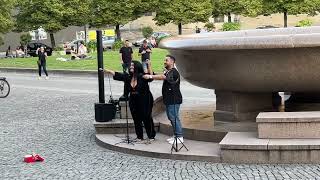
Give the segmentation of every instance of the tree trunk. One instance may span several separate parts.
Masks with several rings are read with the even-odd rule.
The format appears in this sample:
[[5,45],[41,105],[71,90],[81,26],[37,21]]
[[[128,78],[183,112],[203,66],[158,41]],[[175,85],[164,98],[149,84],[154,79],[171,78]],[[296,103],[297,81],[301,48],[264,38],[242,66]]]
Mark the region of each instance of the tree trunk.
[[227,14],[228,18],[228,22],[231,23],[232,21],[231,13],[230,12]]
[[286,29],[288,20],[287,18],[287,14],[288,16],[286,9],[284,12],[284,26]]
[[120,30],[120,26],[118,23],[116,26],[116,31],[115,29],[116,33],[116,37],[117,35],[116,40],[120,40],[121,42],[121,35]]
[[182,33],[182,23],[179,23],[178,26],[178,32],[180,36]]
[[85,25],[84,27],[85,37],[85,42],[87,45],[88,41],[88,28],[87,27],[89,26]]
[[51,43],[52,48],[55,48],[56,44],[55,43],[54,34],[52,33],[50,33],[50,37]]

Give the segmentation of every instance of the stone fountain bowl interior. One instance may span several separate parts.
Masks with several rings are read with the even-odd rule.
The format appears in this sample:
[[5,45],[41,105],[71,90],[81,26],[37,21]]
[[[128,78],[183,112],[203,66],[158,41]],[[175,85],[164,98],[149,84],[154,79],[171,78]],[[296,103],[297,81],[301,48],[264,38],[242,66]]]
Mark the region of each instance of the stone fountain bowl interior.
[[217,32],[179,36],[166,39],[160,43],[160,47],[168,49],[172,55],[176,57],[177,61],[177,66],[183,77],[188,81],[195,85],[206,88],[226,91],[249,92],[271,92],[284,91],[299,92],[320,91],[320,73],[320,27],[310,27],[306,28],[284,28],[251,30],[228,32]]

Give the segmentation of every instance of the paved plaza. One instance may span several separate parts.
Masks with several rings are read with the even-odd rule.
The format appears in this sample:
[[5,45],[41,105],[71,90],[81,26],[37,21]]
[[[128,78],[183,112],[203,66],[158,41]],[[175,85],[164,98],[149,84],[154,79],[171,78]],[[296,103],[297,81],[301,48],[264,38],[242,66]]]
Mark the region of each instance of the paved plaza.
[[[13,87],[8,98],[0,99],[0,179],[49,179],[129,179],[226,179],[320,179],[320,165],[247,165],[217,164],[202,162],[193,162],[169,160],[143,157],[119,153],[102,148],[96,145],[94,137],[95,133],[93,125],[94,115],[94,103],[98,101],[97,79],[92,77],[77,77],[58,75],[52,77],[48,80],[38,80],[35,74],[0,73],[0,76],[6,76]],[[186,82],[182,82],[182,91],[187,103],[199,103],[203,101],[215,101],[213,91],[199,88],[192,86]],[[22,161],[24,156],[33,152],[38,153],[46,159],[41,163],[27,164]],[[122,84],[112,80],[114,96],[120,96],[122,89]],[[161,82],[151,84],[154,94],[160,94]],[[106,85],[106,96],[110,95]]]

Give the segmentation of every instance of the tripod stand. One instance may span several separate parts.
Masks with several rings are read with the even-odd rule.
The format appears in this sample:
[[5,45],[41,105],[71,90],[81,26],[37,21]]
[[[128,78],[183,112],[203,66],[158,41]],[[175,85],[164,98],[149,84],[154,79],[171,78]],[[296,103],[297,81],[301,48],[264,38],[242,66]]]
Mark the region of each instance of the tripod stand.
[[123,140],[115,144],[116,145],[123,143],[134,145],[134,141],[135,143],[136,141],[130,137],[129,133],[129,129],[128,114],[128,106],[127,101],[128,103],[128,97],[126,97],[125,102],[125,110],[126,116],[125,114],[126,118],[126,133],[124,137],[121,139]]
[[[176,131],[177,121],[176,112],[177,114],[176,109],[176,104],[174,104],[174,114],[175,118],[174,123],[175,124],[174,129],[174,140],[171,147],[171,155],[173,151],[178,152],[183,148],[185,148],[188,152],[189,150],[182,141],[179,137],[177,137]],[[178,144],[181,144],[182,145],[179,149]]]
[[[188,152],[189,150],[183,142],[178,136],[177,138],[177,115],[178,111],[177,113],[176,103],[175,89],[174,85],[176,85],[180,86],[180,80],[179,73],[177,78],[175,81],[173,75],[173,71],[171,70],[170,69],[167,73],[167,80],[168,82],[171,86],[171,90],[173,97],[173,101],[174,111],[173,116],[174,114],[174,124],[173,128],[174,132],[174,139],[171,148],[171,155],[173,151],[178,152],[183,148],[185,148]],[[178,144],[179,144],[183,145],[179,148]]]

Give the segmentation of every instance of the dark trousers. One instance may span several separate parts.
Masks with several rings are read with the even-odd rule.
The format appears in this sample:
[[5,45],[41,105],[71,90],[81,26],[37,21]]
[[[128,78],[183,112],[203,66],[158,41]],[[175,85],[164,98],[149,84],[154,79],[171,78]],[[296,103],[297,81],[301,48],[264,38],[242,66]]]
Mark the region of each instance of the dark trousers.
[[39,76],[41,76],[42,72],[41,74],[41,70],[42,68],[44,72],[47,77],[48,75],[46,68],[46,62],[38,62],[38,68]]
[[138,139],[143,139],[143,125],[144,125],[147,135],[149,139],[153,139],[155,137],[156,133],[154,128],[154,124],[152,116],[153,101],[153,97],[151,93],[150,92],[143,95],[130,95],[129,104],[130,109],[134,123],[135,127],[135,131]]

